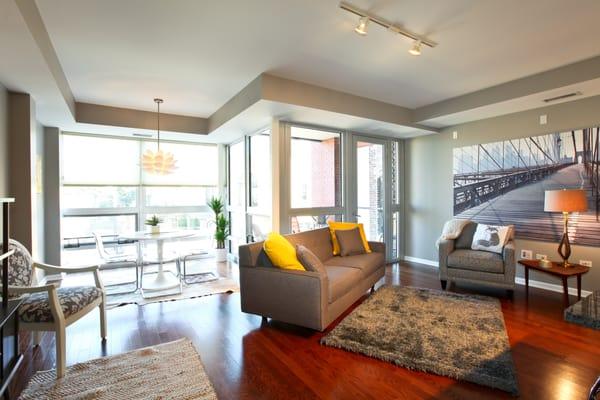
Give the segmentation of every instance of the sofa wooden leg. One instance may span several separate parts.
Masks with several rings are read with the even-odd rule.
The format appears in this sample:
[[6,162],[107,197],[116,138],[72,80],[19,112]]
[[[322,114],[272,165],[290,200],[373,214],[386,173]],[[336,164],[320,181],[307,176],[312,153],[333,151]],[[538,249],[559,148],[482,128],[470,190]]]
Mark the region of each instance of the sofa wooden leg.
[[447,285],[447,281],[445,280],[440,280],[441,286],[443,291],[444,290],[445,290]]

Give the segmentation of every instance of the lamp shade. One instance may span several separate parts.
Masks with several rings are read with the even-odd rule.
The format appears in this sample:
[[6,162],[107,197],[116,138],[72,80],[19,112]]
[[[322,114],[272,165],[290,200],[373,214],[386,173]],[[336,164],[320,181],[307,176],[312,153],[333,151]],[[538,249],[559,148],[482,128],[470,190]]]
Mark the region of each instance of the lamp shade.
[[545,201],[544,210],[547,212],[582,212],[587,211],[587,198],[585,190],[575,189],[564,189],[562,190],[549,190],[545,192]]

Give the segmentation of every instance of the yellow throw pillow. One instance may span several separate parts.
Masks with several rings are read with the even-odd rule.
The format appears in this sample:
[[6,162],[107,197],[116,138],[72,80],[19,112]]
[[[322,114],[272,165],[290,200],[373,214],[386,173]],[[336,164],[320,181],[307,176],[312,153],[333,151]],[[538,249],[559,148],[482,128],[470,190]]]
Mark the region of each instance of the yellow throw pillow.
[[333,245],[333,255],[340,255],[340,247],[335,234],[335,230],[347,230],[357,228],[359,228],[360,234],[366,253],[371,253],[371,250],[365,235],[364,228],[362,223],[341,222],[333,221],[328,221],[331,236]]
[[292,244],[284,237],[280,233],[271,232],[263,244],[263,248],[271,261],[276,267],[284,269],[305,271],[305,269],[299,261],[296,255],[296,250]]

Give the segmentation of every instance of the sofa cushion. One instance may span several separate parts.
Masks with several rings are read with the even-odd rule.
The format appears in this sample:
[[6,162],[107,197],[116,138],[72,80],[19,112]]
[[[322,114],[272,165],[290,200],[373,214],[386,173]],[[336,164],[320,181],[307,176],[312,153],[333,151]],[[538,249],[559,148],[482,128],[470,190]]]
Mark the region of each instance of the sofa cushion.
[[477,229],[477,223],[471,221],[465,225],[461,233],[455,241],[455,249],[471,249],[474,234]]
[[360,269],[337,266],[326,266],[329,284],[329,295],[328,302],[332,303],[350,291],[362,279]]
[[329,220],[328,224],[330,232],[333,249],[333,255],[339,255],[340,253],[339,243],[337,242],[337,238],[334,231],[341,230],[345,230],[357,228],[361,231],[360,232],[364,247],[367,253],[372,253],[369,245],[364,231],[364,227],[362,223],[342,222],[333,221]]
[[308,271],[316,272],[320,274],[327,274],[324,266],[320,259],[311,251],[306,247],[302,245],[297,245],[296,248],[297,256],[300,262],[304,267]]
[[447,264],[449,268],[457,268],[469,270],[502,274],[504,271],[503,259],[500,254],[483,251],[460,249],[458,249],[448,255]]
[[279,268],[293,270],[300,270],[304,271],[305,269],[297,258],[295,247],[284,237],[278,233],[274,232],[271,232],[263,244],[263,248],[269,258],[274,265]]
[[383,253],[373,252],[372,253],[350,256],[344,257],[336,256],[328,260],[324,264],[327,266],[331,266],[350,267],[361,271],[364,278],[370,275],[379,268],[385,264],[385,256]]
[[359,228],[353,228],[355,229],[343,230],[336,230],[335,235],[340,248],[340,256],[349,256],[362,254],[366,253],[362,240]]
[[322,228],[319,229],[292,234],[285,236],[287,240],[295,246],[298,245],[302,245],[310,249],[322,262],[332,257],[332,243],[329,228]]

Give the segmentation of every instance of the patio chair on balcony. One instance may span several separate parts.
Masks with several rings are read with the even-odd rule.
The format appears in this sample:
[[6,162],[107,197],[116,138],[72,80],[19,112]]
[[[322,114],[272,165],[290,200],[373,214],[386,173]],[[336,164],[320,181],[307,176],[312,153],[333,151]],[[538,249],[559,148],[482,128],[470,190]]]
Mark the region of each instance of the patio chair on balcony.
[[[108,295],[124,294],[136,292],[139,288],[139,275],[137,259],[135,255],[119,254],[112,254],[107,251],[104,245],[102,237],[99,233],[94,232],[93,234],[95,241],[97,250],[102,262],[100,266],[100,270],[104,270],[122,268],[133,267],[135,270],[135,280],[104,285]],[[111,290],[111,288],[117,288],[134,284],[135,284],[135,288],[132,290]]]

